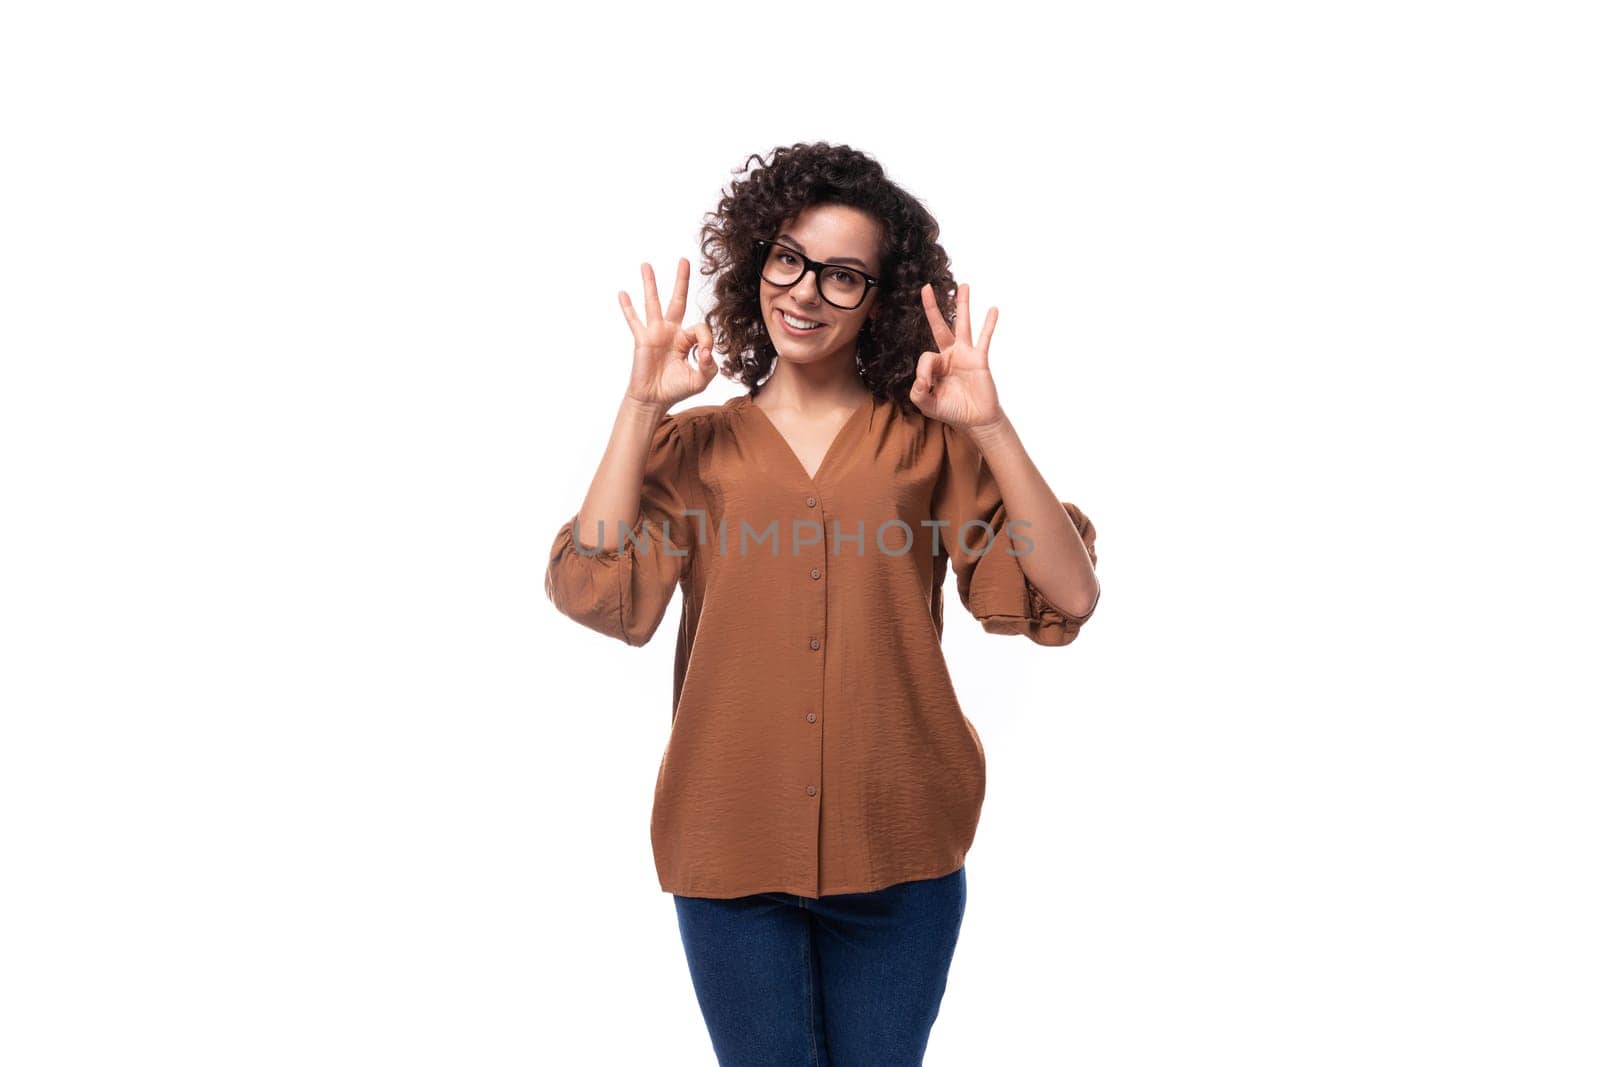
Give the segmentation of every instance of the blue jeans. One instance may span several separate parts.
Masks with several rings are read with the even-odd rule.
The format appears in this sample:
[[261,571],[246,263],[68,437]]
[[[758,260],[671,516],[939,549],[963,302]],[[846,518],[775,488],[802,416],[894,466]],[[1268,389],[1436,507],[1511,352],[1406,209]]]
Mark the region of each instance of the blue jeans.
[[816,899],[771,892],[730,899],[674,896],[681,934],[695,990],[720,1067],[898,1067],[920,1065],[940,1005],[965,908],[966,877],[964,865],[946,876],[902,883],[869,893],[826,895]]

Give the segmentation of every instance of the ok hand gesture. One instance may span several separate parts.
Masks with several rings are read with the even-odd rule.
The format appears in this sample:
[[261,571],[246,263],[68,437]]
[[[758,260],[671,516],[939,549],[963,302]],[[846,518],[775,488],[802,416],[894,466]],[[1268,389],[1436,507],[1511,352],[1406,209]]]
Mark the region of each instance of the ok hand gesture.
[[922,286],[922,300],[938,351],[923,352],[919,360],[910,398],[925,415],[967,430],[997,422],[1003,415],[988,364],[988,348],[999,310],[991,306],[982,332],[976,344],[972,341],[968,307],[969,287],[964,283],[958,286],[954,333],[944,319],[931,285]]
[[[619,301],[635,340],[633,363],[626,396],[639,402],[666,407],[705,389],[717,372],[711,328],[702,321],[686,331],[681,326],[686,306],[690,265],[686,258],[680,258],[674,291],[664,314],[661,308],[653,270],[648,263],[641,264],[647,318],[641,323],[626,291],[619,291]],[[686,359],[691,347],[698,344],[697,359],[692,363]]]

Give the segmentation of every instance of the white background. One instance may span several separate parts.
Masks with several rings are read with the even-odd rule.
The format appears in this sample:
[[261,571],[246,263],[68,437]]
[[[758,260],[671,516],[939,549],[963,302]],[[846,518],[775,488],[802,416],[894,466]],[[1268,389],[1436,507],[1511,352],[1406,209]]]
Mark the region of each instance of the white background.
[[1059,650],[983,633],[952,598],[946,653],[989,758],[989,791],[969,866],[969,907],[927,1064],[1241,1065],[1592,1064],[1600,1060],[1594,481],[1597,257],[1596,36],[1575,4],[1345,3],[895,6],[683,5],[537,12],[526,4],[8,5],[0,23],[0,501],[0,700],[0,1059],[9,1064],[712,1064],[668,896],[656,884],[647,829],[668,724],[676,602],[652,644],[633,650],[560,617],[540,584],[552,536],[583,498],[623,391],[632,346],[615,294],[697,252],[698,225],[747,155],[803,140],[865,149],[934,212],[976,315],[1002,310],[990,354],[1002,401],[1052,488],[1097,522],[1103,602],[1077,643]]

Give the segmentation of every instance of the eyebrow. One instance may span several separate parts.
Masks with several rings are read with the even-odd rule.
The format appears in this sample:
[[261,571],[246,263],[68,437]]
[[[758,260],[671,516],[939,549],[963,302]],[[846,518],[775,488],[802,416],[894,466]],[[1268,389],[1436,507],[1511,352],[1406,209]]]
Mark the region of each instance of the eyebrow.
[[[868,265],[861,260],[854,257],[835,257],[824,262],[842,265],[855,265],[864,271],[868,271]],[[805,254],[804,245],[787,233],[781,233],[778,238],[789,242],[798,250]]]

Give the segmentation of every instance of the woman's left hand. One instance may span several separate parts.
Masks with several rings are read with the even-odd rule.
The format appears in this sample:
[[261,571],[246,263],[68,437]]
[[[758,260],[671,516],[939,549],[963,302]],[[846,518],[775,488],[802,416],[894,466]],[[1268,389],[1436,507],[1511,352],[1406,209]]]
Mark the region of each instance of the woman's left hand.
[[988,367],[988,348],[999,310],[991,306],[978,342],[972,341],[968,305],[969,287],[964,283],[958,286],[954,332],[944,320],[931,285],[925,284],[920,293],[938,351],[924,352],[919,359],[916,376],[910,391],[910,400],[927,416],[969,430],[997,423],[1003,417],[994,383]]

